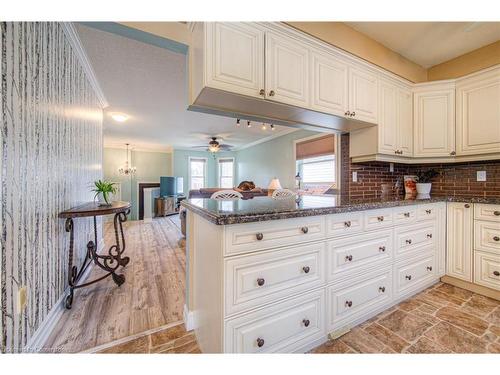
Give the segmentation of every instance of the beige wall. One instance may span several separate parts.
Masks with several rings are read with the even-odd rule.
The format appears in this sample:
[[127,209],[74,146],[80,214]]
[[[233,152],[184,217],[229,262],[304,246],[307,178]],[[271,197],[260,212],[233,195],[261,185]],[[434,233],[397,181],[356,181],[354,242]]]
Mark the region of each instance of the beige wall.
[[120,22],[122,25],[133,28],[156,35],[162,37],[176,41],[184,44],[189,45],[190,43],[191,34],[186,23],[178,22]]
[[414,82],[425,82],[427,79],[427,70],[419,65],[407,59],[401,55],[389,49],[373,39],[357,31],[341,22],[287,22],[287,24],[295,28],[311,35],[361,58],[393,73]]
[[500,64],[500,41],[498,41],[450,60],[434,66],[428,69],[428,81],[457,78],[495,65]]

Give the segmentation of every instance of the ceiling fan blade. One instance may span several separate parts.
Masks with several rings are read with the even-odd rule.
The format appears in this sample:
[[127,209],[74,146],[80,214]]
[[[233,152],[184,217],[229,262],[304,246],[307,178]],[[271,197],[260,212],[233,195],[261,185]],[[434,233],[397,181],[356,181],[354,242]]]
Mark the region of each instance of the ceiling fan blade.
[[198,146],[191,146],[191,148],[206,148],[209,146],[205,145],[202,145]]
[[233,145],[225,144],[221,144],[219,147],[221,148],[228,149],[235,147]]

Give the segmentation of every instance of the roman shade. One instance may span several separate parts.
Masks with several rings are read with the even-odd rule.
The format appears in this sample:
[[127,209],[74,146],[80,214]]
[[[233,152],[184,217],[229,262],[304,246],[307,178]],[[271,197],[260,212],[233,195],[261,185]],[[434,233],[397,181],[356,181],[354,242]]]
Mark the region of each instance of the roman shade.
[[329,134],[327,135],[308,140],[303,141],[296,144],[296,160],[303,160],[303,159],[335,154],[335,134]]

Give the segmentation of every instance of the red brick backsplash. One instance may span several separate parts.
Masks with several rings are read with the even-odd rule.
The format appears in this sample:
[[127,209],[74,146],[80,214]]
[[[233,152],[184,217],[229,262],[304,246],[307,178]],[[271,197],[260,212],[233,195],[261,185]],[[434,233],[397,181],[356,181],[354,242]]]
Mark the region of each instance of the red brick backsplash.
[[[398,179],[402,179],[404,175],[413,175],[420,171],[431,169],[436,169],[440,174],[432,180],[433,184],[431,194],[438,196],[451,196],[500,197],[500,160],[483,162],[479,162],[444,164],[420,164],[416,165],[394,164],[394,172],[389,172],[389,162],[351,163],[349,156],[349,135],[342,135],[341,144],[342,171],[341,176],[341,193],[354,198],[371,198],[381,196],[381,185],[387,183],[394,186]],[[476,182],[476,171],[486,171],[487,182]],[[356,170],[358,182],[352,182],[352,174]]]

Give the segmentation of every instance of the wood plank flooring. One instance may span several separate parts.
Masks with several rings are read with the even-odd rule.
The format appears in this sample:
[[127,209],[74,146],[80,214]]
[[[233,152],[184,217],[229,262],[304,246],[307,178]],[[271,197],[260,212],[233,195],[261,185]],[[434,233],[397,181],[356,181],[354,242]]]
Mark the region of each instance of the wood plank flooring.
[[[178,220],[174,217],[155,218],[152,222],[134,221],[125,223],[126,249],[124,253],[132,259],[123,270],[127,281],[120,287],[116,286],[110,277],[98,283],[76,291],[72,309],[66,310],[42,350],[46,352],[78,352],[175,322],[182,320],[185,288],[185,242],[181,235]],[[111,222],[105,224],[105,249],[114,244],[114,233]],[[102,270],[94,266],[88,280],[102,274]]]

